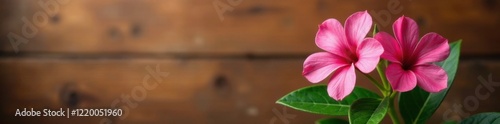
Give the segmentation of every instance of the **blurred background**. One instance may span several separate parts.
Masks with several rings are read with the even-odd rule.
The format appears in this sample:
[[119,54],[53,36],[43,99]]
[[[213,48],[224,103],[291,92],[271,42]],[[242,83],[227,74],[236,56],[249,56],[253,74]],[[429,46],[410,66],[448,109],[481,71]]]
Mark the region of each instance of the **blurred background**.
[[[301,75],[303,62],[308,55],[322,50],[316,47],[314,40],[318,24],[328,18],[335,18],[343,22],[351,14],[358,11],[368,10],[374,21],[382,31],[392,32],[392,22],[402,15],[413,18],[418,22],[421,36],[428,32],[436,32],[447,38],[451,42],[463,39],[459,69],[454,84],[442,105],[428,122],[433,123],[441,123],[447,120],[458,120],[476,113],[495,111],[500,111],[500,0],[384,0],[380,1],[370,0],[188,0],[1,0],[0,5],[0,101],[0,123],[71,123],[75,124],[106,123],[200,123],[296,124],[313,123],[315,120],[327,117],[294,110],[274,103],[277,99],[298,88],[312,85]],[[124,114],[120,117],[14,117],[16,110],[24,108],[37,110],[65,108],[122,109]],[[377,91],[364,77],[358,77],[357,85]],[[387,116],[383,123],[390,123]]]

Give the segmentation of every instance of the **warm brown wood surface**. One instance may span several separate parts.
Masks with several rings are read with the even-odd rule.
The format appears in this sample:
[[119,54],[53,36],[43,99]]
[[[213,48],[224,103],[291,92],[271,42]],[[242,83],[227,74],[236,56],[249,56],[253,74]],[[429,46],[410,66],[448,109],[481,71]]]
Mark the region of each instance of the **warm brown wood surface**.
[[[121,98],[121,94],[133,94],[132,88],[142,85],[143,78],[150,73],[144,68],[150,66],[154,69],[157,64],[161,71],[170,73],[167,77],[160,77],[164,80],[154,89],[147,91],[147,98],[142,101],[133,101],[139,105],[130,110],[130,114],[123,120],[116,121],[126,123],[245,123],[268,123],[274,116],[272,109],[275,108],[281,112],[283,107],[274,103],[278,99],[285,94],[297,88],[310,85],[301,75],[300,70],[301,61],[295,60],[257,60],[253,61],[239,60],[186,60],[182,61],[169,59],[144,59],[122,60],[92,60],[92,61],[49,59],[40,60],[36,59],[4,59],[0,61],[0,67],[9,69],[4,71],[10,73],[5,75],[20,75],[16,77],[2,77],[3,87],[8,87],[1,92],[14,95],[2,99],[2,101],[10,101],[3,106],[2,115],[11,116],[16,112],[14,108],[31,107],[42,109],[47,107],[52,108],[66,107],[87,108],[110,108],[113,100]],[[309,123],[324,116],[319,116],[296,111],[286,108],[289,113],[297,115],[294,123]],[[68,119],[55,120],[48,118],[41,118],[45,122],[57,122]],[[13,118],[13,121],[24,121],[31,122],[31,119]],[[81,123],[96,122],[96,119],[86,119]],[[66,99],[76,99],[77,103],[68,103]],[[78,94],[73,98],[64,98],[70,97],[72,93]],[[155,83],[153,77],[148,83]]]
[[[314,39],[318,24],[328,18],[336,18],[343,22],[353,11],[368,10],[373,16],[374,22],[379,24],[383,31],[390,32],[393,21],[403,14],[413,18],[419,22],[422,33],[431,32],[437,32],[452,41],[464,38],[464,44],[463,53],[469,55],[496,55],[500,54],[499,46],[497,42],[500,37],[497,32],[500,25],[499,2],[488,0],[479,1],[475,0],[456,1],[450,0],[441,1],[427,0],[391,0],[383,1],[363,0],[345,1],[335,0],[331,1],[321,0],[308,1],[298,0],[277,1],[261,0],[245,0],[231,11],[225,12],[223,22],[219,18],[211,0],[146,0],[142,1],[126,0],[101,0],[97,1],[69,0],[69,4],[58,4],[61,10],[51,18],[47,24],[38,26],[39,32],[32,38],[28,38],[29,43],[20,45],[19,49],[23,52],[91,53],[175,53],[198,54],[305,54],[320,50],[314,45]],[[4,1],[5,12],[1,31],[4,35],[11,32],[21,35],[21,28],[24,24],[21,18],[25,17],[30,20],[36,12],[43,11],[34,0]],[[0,43],[2,51],[13,52],[12,47],[5,36],[1,39],[5,41]],[[388,20],[382,13],[390,13],[394,5],[399,5],[395,14],[390,14]]]
[[[128,108],[129,115],[122,120],[118,117],[109,120],[119,123],[211,123],[215,124],[234,123],[254,124],[285,123],[275,111],[283,112],[284,107],[289,114],[294,115],[288,122],[292,124],[312,123],[317,119],[327,117],[294,110],[274,103],[277,99],[291,91],[311,84],[301,75],[302,63],[307,55],[320,51],[313,43],[318,24],[328,18],[336,18],[342,22],[353,12],[367,10],[383,31],[391,32],[392,22],[403,14],[413,18],[419,23],[421,35],[428,32],[437,32],[452,41],[463,39],[462,48],[462,58],[455,83],[448,96],[428,123],[441,123],[445,112],[457,104],[464,105],[465,98],[475,96],[477,87],[482,86],[478,77],[482,75],[486,80],[491,73],[493,80],[499,82],[500,64],[499,56],[500,2],[496,0],[443,0],[439,1],[427,0],[385,0],[381,1],[369,0],[244,0],[231,11],[224,12],[224,20],[220,20],[213,5],[214,0],[73,0],[66,4],[58,4],[59,12],[49,16],[46,24],[36,26],[38,32],[31,38],[22,35],[23,17],[32,20],[33,15],[45,10],[38,5],[38,0],[0,0],[0,94],[0,123],[69,123],[78,124],[99,123],[103,118],[97,117],[49,118],[45,117],[13,117],[17,108],[53,109],[64,108]],[[157,87],[146,91],[146,99],[137,101],[136,108],[123,103],[113,106],[113,101],[122,99],[122,95],[129,95],[137,91],[133,89],[142,86],[143,79],[150,74],[146,68],[150,67],[154,70],[157,65],[168,74]],[[492,91],[482,89],[479,93],[491,93],[487,99],[479,101],[479,107],[471,111],[462,109],[467,114],[471,114],[490,111],[500,111],[500,87],[495,86]],[[8,38],[10,32],[26,38],[28,43],[19,45],[19,53],[15,52]],[[359,76],[357,85],[376,91],[366,78]],[[156,83],[155,77],[151,77],[148,83]],[[393,7],[401,8],[401,12],[392,11]],[[461,117],[455,113],[449,116],[453,118]],[[391,123],[386,117],[383,123]],[[387,17],[381,14],[390,13]],[[226,4],[226,0],[219,0]]]
[[[282,111],[283,107],[273,102],[279,98],[289,92],[301,87],[311,85],[300,75],[302,59],[274,60],[200,60],[152,59],[110,60],[46,59],[28,59],[6,58],[0,60],[1,75],[17,75],[15,76],[2,76],[1,93],[11,95],[2,97],[3,105],[1,114],[5,117],[12,117],[17,108],[32,107],[36,109],[68,107],[73,108],[112,108],[113,100],[120,99],[122,95],[143,95],[133,89],[138,86],[143,86],[142,82],[144,77],[150,73],[145,68],[150,67],[154,70],[157,64],[161,72],[167,72],[168,76],[164,77],[160,76],[163,81],[154,89],[146,90],[145,100],[135,100],[131,98],[132,102],[138,105],[134,108],[124,103],[117,104],[116,108],[130,107],[129,115],[122,120],[116,117],[114,121],[124,123],[268,123],[277,115],[273,113],[273,108]],[[487,79],[487,75],[500,73],[500,65],[495,61],[484,61],[471,60],[460,63],[455,84],[441,107],[430,122],[443,122],[443,112],[451,108],[452,104],[463,104],[465,96],[474,96],[476,86],[481,85],[477,77],[482,76]],[[43,122],[72,122],[78,119],[80,123],[98,122],[103,118],[73,117],[69,119],[39,118],[10,118],[10,122],[34,122],[35,120]],[[480,107],[474,111],[463,110],[469,113],[475,113],[500,110],[498,98],[500,94],[492,91],[489,98],[480,101]],[[289,121],[292,123],[311,123],[315,120],[326,116],[315,115],[286,108],[288,113],[296,116]],[[359,74],[357,85],[377,91],[366,79]],[[151,78],[148,83],[155,84],[155,79]],[[493,77],[493,81],[498,81],[498,77]],[[488,92],[484,88],[480,94]]]

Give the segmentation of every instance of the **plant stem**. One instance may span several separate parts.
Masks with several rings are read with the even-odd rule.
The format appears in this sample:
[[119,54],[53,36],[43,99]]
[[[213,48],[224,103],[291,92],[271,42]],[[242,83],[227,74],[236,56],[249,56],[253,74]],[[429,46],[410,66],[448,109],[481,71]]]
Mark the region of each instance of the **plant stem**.
[[[395,100],[394,102],[395,97],[398,92],[393,90],[388,82],[388,81],[384,72],[385,72],[385,66],[386,68],[388,64],[386,60],[381,60],[377,66],[376,68],[382,82],[383,86],[383,88],[388,92],[383,92],[384,96],[385,97],[389,97],[389,104],[388,113],[393,123],[394,124],[400,124],[400,121],[394,105]],[[379,84],[378,86],[380,86]]]
[[387,61],[385,60],[381,60],[383,61],[380,61],[376,68],[381,80],[383,85],[385,89],[391,89],[389,84],[388,83],[386,76],[384,72],[384,68],[382,68],[387,66]]
[[374,84],[375,84],[385,97],[387,95],[386,90],[384,86],[380,85],[380,83],[372,77],[370,75],[362,73]]
[[389,98],[390,102],[389,104],[388,113],[393,123],[394,124],[400,124],[399,118],[396,111],[394,104],[394,99],[397,93],[397,91],[393,91],[390,95]]

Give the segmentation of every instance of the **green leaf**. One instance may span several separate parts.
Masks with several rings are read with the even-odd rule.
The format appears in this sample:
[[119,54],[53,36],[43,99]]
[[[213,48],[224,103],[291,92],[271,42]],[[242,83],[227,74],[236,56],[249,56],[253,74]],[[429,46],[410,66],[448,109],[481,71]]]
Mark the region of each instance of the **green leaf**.
[[454,80],[458,65],[460,53],[461,40],[450,44],[450,54],[448,58],[444,61],[436,64],[443,68],[447,72],[448,78],[447,84],[447,88],[442,91],[438,93],[429,93],[425,91],[418,87],[408,92],[401,93],[399,100],[399,104],[400,112],[406,124],[418,124],[425,123],[427,119],[429,119],[432,115],[438,108],[448,92],[449,89],[452,85]]
[[276,103],[284,105],[290,107],[294,109],[312,113],[328,115],[347,115],[350,105],[356,100],[360,98],[381,98],[377,94],[363,88],[357,87],[353,90],[353,92],[341,101],[336,101],[329,96],[327,92],[327,85],[316,85],[314,86],[306,87],[292,92],[279,99]]
[[461,124],[500,124],[500,113],[494,112],[486,112],[488,113],[483,113],[477,114],[463,120],[462,120]]
[[389,102],[389,98],[386,98],[382,100],[374,98],[363,98],[354,102],[351,106],[349,113],[349,120],[351,124],[378,124],[383,119],[386,114],[388,110]]
[[321,119],[316,121],[315,124],[349,124],[349,122],[345,120],[336,118],[328,118],[324,119]]

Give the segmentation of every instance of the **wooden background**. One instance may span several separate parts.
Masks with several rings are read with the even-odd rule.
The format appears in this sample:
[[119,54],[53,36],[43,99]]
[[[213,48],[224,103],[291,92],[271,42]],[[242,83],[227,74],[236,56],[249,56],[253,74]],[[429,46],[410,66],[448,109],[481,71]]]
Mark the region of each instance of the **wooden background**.
[[[444,113],[449,110],[460,110],[464,113],[453,113],[448,116],[452,119],[458,119],[469,114],[492,111],[500,111],[500,88],[497,84],[485,90],[478,76],[487,79],[491,75],[493,82],[500,82],[500,43],[500,0],[443,0],[439,1],[427,0],[386,0],[382,1],[366,0],[244,0],[239,4],[231,5],[225,0],[43,0],[1,0],[0,5],[1,28],[0,33],[0,101],[0,123],[96,123],[112,121],[116,123],[238,123],[259,124],[282,123],[298,124],[309,123],[326,116],[304,113],[273,103],[288,92],[311,84],[301,76],[302,64],[307,55],[321,50],[315,46],[314,39],[318,24],[328,18],[335,18],[342,21],[355,11],[368,10],[382,31],[391,32],[392,22],[401,15],[412,17],[419,23],[421,35],[428,32],[437,32],[452,41],[463,39],[461,60],[455,83],[442,105],[428,123],[440,123],[445,120]],[[126,117],[114,117],[106,119],[102,117],[73,117],[68,119],[60,117],[14,117],[15,110],[25,108],[43,109],[74,108],[125,108]],[[229,5],[231,9],[223,14],[224,20],[220,19],[213,4],[217,1]],[[26,39],[15,51],[8,37],[10,32]],[[476,98],[476,87],[483,87],[479,94],[490,94],[486,99],[479,99],[477,103],[466,101],[467,97]],[[35,25],[37,32],[25,31],[33,36],[23,35],[24,18]],[[358,77],[357,85],[373,89],[375,88],[363,77]],[[137,90],[145,87],[143,81],[149,77],[148,84],[159,84],[155,87],[144,90]],[[53,3],[48,12],[38,2]],[[148,69],[155,71],[157,67],[165,75],[151,74]],[[131,103],[123,102],[123,97],[128,97]],[[474,104],[477,108],[463,107]],[[284,114],[289,114],[288,118],[282,119]],[[463,105],[458,109],[452,107]],[[390,123],[386,117],[385,123]]]

